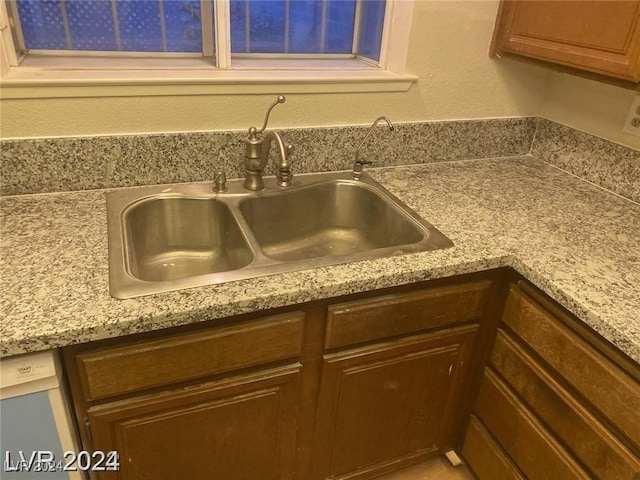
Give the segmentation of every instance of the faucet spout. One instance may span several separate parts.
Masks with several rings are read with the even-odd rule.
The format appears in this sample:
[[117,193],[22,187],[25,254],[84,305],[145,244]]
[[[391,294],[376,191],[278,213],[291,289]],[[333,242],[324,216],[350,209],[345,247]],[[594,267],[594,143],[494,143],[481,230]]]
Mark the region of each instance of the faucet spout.
[[365,160],[360,160],[359,155],[360,150],[363,145],[374,129],[380,121],[384,120],[387,124],[390,131],[394,131],[395,127],[388,118],[384,116],[379,116],[373,123],[370,127],[365,136],[356,149],[355,158],[352,175],[352,179],[359,180],[362,174],[363,169],[363,165],[373,163]]
[[279,155],[279,159],[276,165],[276,170],[277,184],[280,186],[290,186],[293,176],[290,170],[290,162],[289,158],[293,150],[293,145],[284,143],[278,132],[274,131],[270,131],[265,135],[261,155],[262,163],[266,165],[271,149],[272,144],[275,140]]

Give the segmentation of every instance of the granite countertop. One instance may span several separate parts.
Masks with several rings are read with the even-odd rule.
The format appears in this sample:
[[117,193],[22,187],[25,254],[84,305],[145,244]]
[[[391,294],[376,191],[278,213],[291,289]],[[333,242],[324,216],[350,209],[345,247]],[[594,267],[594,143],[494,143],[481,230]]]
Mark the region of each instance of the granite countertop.
[[426,164],[368,170],[371,175],[453,241],[454,248],[276,275],[125,300],[110,298],[108,286],[106,199],[104,190],[1,197],[0,202],[1,225],[0,246],[0,356],[6,356],[168,327],[317,299],[505,266],[514,268],[640,364],[640,205],[570,175],[530,156]]

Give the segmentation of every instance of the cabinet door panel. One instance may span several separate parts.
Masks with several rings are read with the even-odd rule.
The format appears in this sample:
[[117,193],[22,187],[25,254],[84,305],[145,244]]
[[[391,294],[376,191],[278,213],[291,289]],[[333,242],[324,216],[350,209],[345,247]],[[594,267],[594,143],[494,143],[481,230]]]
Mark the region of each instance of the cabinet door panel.
[[[300,365],[287,367],[202,385],[185,390],[155,394],[91,408],[88,413],[92,426],[95,449],[117,450],[120,454],[121,468],[119,478],[129,480],[139,479],[170,480],[181,478],[222,478],[228,480],[273,479],[292,479],[296,442],[298,380]],[[113,479],[112,475],[104,476]]]
[[325,356],[325,360],[318,416],[318,478],[367,478],[398,468],[402,462],[410,463],[418,458],[425,458],[439,451],[445,443],[452,442],[451,426],[458,401],[455,395],[461,387],[473,340],[477,326],[468,326],[434,334],[415,337]]
[[493,50],[498,53],[505,52],[518,54],[637,82],[640,78],[640,2],[631,0],[615,1],[550,1],[513,0],[504,2],[497,22]]

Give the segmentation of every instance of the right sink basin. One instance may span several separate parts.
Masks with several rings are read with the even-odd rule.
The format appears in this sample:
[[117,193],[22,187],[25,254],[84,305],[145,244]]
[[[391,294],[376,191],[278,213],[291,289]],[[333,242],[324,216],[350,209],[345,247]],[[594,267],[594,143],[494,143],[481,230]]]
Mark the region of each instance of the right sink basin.
[[[283,190],[244,200],[238,206],[265,256],[283,262],[294,262],[323,257],[337,257],[376,251],[403,247],[407,248],[424,240],[429,240],[430,232],[412,215],[387,196],[365,183],[346,180],[334,180],[308,185],[292,191]],[[430,238],[434,248],[445,244],[434,238]]]
[[274,178],[265,178],[265,190],[250,193],[242,187],[242,180],[227,182],[227,192],[214,194],[210,184],[194,183],[123,189],[107,193],[110,291],[115,298],[127,298],[272,274],[450,247],[454,243],[366,174],[359,180],[350,179],[350,171],[297,175],[289,187],[278,187]]

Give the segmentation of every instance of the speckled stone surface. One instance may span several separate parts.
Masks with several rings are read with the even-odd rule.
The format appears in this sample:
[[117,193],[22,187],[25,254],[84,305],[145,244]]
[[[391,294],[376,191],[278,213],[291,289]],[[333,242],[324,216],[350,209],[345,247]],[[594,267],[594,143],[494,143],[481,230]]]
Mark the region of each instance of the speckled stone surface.
[[[86,190],[141,185],[174,183],[211,180],[217,170],[226,171],[228,179],[242,177],[245,131],[102,137],[7,140],[0,142],[2,158],[0,165],[0,195]],[[397,124],[395,132],[389,132],[384,123],[378,125],[379,130],[369,137],[361,150],[361,156],[379,166],[399,165],[470,158],[523,155],[529,152],[536,125],[535,118],[500,119]],[[292,157],[293,171],[300,173],[346,169],[352,165],[356,149],[366,133],[368,126],[292,129],[280,131],[285,141],[294,145],[295,149]],[[274,162],[270,162],[266,172],[274,174]]]
[[629,148],[573,129],[545,119],[538,119],[538,125],[531,153],[537,157],[584,179],[632,200],[640,203],[640,151]]
[[106,207],[104,190],[4,197],[0,201],[1,215],[0,258],[0,354],[4,356],[169,327],[307,301],[504,266],[512,266],[640,364],[640,206],[568,174],[530,156],[510,158],[447,162],[369,170],[373,176],[453,241],[454,248],[283,274],[126,300],[111,299],[108,289]]

